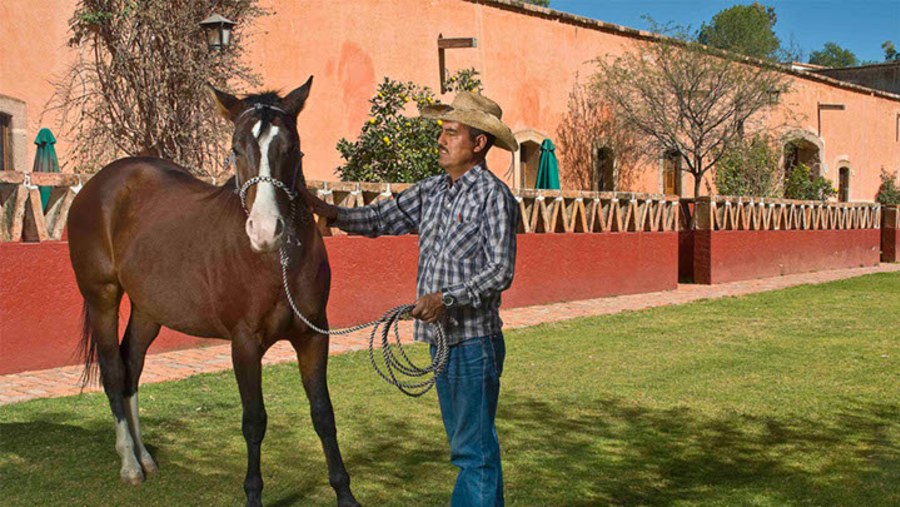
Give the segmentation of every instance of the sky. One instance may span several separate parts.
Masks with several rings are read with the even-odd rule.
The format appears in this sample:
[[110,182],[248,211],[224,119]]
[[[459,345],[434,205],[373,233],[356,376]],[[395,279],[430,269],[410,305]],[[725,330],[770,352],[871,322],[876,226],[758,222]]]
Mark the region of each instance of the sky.
[[[821,50],[826,42],[833,42],[854,52],[860,61],[883,61],[884,55],[881,45],[885,40],[892,40],[900,51],[900,0],[761,0],[762,5],[774,7],[777,18],[775,31],[784,46],[793,41],[806,62],[811,51]],[[637,29],[649,29],[648,23],[640,17],[647,14],[660,24],[672,21],[676,24],[691,27],[693,32],[720,11],[737,4],[749,4],[753,1],[685,0],[550,0],[550,8]]]

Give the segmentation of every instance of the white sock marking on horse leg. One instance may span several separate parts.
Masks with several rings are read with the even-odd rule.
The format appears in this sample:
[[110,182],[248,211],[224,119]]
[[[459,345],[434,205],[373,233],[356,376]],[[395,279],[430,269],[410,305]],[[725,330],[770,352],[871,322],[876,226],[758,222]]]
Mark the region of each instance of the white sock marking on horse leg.
[[135,449],[137,452],[137,456],[146,474],[150,474],[155,473],[158,469],[156,464],[151,455],[145,447],[142,441],[139,418],[139,413],[138,392],[132,396],[125,398],[126,406],[126,415],[135,445]]
[[134,451],[134,443],[130,431],[129,425],[126,418],[116,422],[116,442],[115,447],[117,452],[121,458],[121,464],[120,475],[123,481],[133,484],[139,484],[144,480],[144,476],[141,467],[136,458]]

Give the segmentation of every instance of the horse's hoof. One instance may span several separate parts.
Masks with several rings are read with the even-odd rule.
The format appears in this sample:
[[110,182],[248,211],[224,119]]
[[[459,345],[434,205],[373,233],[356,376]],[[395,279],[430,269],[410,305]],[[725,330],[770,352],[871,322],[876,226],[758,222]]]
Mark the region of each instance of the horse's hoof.
[[339,499],[338,503],[338,507],[361,507],[360,505],[352,495],[351,496]]
[[134,469],[124,468],[120,471],[120,476],[123,482],[133,485],[139,485],[143,482],[145,478],[142,471],[139,467]]
[[148,476],[158,473],[158,466],[149,454],[141,458],[141,465],[143,469],[144,474]]

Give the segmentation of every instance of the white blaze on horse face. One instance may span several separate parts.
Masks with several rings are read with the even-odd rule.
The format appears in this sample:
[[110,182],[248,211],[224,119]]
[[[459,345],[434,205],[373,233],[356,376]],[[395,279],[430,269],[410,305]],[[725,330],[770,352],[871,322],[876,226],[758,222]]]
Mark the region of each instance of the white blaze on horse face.
[[[246,225],[246,231],[251,242],[252,248],[256,251],[271,251],[276,247],[284,226],[279,227],[279,221],[283,224],[276,200],[276,188],[271,182],[261,182],[256,185],[256,194]],[[272,176],[269,158],[269,145],[279,132],[279,128],[271,124],[260,138],[261,122],[257,122],[252,131],[253,135],[259,140],[260,159],[259,168],[259,176],[266,177]]]

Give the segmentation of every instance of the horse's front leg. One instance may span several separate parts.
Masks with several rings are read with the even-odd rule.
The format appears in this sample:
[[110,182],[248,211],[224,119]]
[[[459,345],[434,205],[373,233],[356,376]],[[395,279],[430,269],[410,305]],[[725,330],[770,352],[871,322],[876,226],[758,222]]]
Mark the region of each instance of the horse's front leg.
[[[337,440],[334,413],[327,385],[328,336],[308,331],[301,335],[292,338],[291,342],[297,353],[302,380],[310,405],[312,422],[322,444],[327,463],[330,483],[336,493],[339,507],[355,507],[359,506],[350,489],[350,479],[343,462]],[[323,327],[327,329],[326,322]]]
[[261,495],[263,484],[260,469],[260,461],[261,445],[266,432],[267,418],[263,400],[261,382],[261,361],[264,351],[251,332],[235,338],[232,343],[232,358],[243,407],[242,430],[247,446],[247,472],[244,484],[247,500],[246,506],[261,506]]

